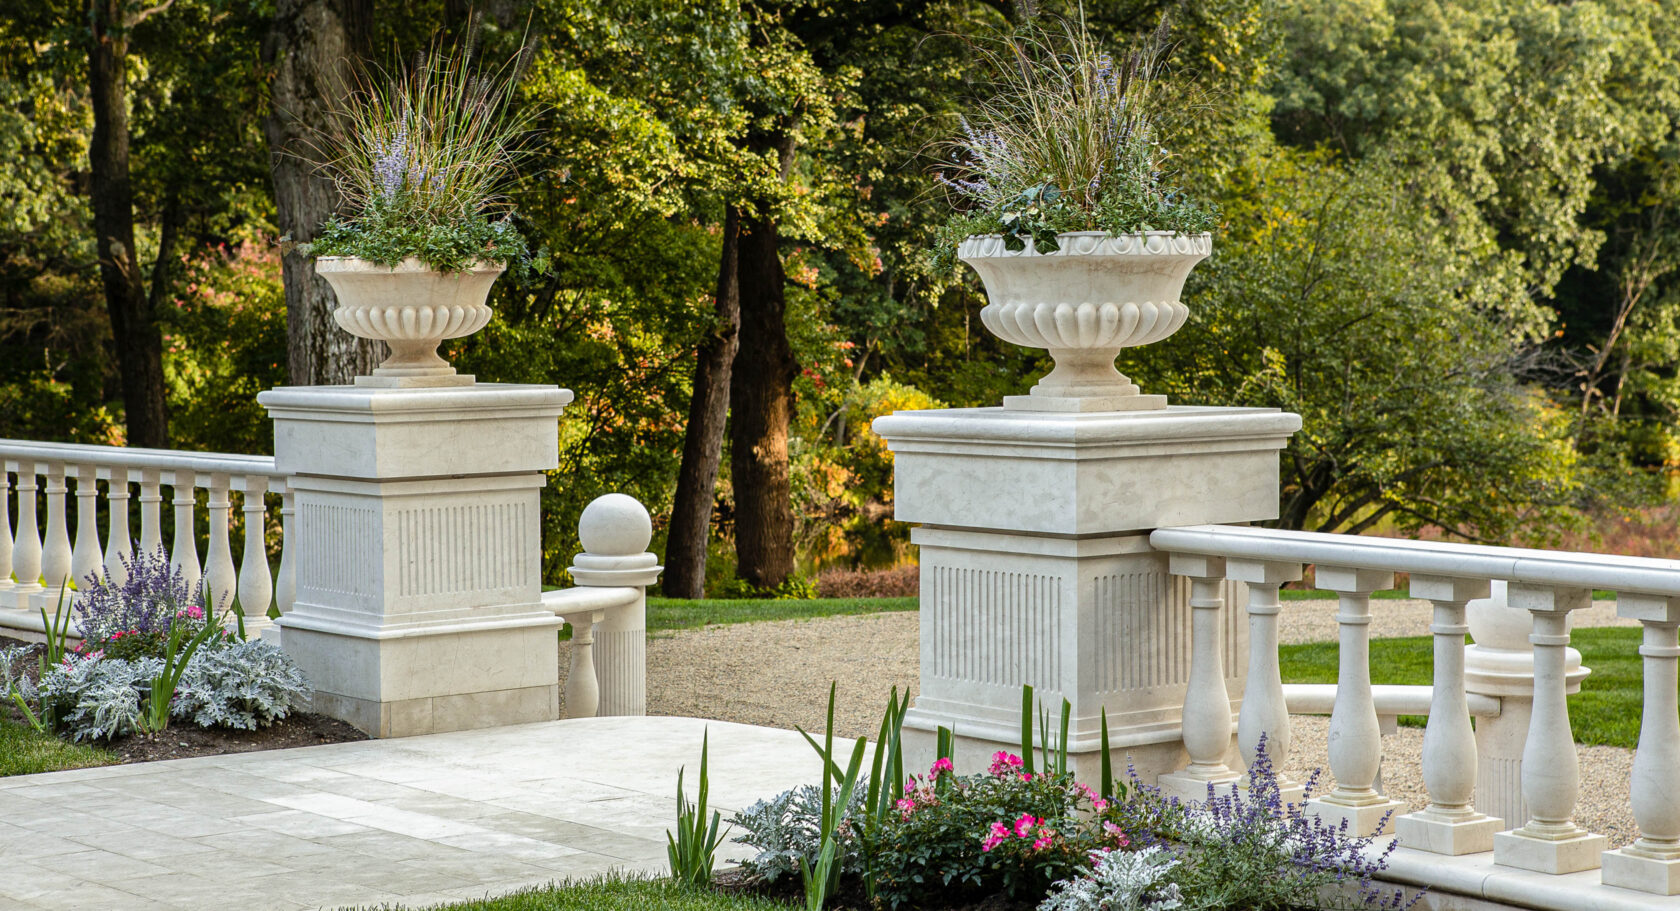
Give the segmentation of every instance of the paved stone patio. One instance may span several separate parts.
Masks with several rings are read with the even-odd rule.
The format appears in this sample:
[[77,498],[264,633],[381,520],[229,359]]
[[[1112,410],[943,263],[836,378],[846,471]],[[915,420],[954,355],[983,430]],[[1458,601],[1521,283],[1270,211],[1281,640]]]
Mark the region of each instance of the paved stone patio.
[[667,865],[665,834],[675,818],[677,769],[687,765],[686,785],[693,796],[703,733],[709,728],[711,803],[725,813],[821,776],[817,756],[796,732],[685,717],[581,719],[454,733],[0,778],[0,911],[16,909],[300,909],[395,903],[422,905],[501,893],[563,877],[595,875],[612,869],[663,871]]

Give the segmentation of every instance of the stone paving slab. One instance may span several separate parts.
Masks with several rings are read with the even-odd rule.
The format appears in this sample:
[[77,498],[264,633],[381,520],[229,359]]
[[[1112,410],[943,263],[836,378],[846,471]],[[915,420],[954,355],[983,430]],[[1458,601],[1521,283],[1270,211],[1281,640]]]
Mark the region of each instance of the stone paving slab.
[[796,732],[688,717],[578,719],[503,728],[0,778],[0,911],[306,909],[400,902],[411,906],[482,897],[566,877],[586,877],[613,870],[662,871],[667,867],[665,833],[675,820],[677,771],[686,765],[685,783],[692,799],[704,732],[710,730],[710,803],[727,814],[754,801],[821,777],[817,756]]

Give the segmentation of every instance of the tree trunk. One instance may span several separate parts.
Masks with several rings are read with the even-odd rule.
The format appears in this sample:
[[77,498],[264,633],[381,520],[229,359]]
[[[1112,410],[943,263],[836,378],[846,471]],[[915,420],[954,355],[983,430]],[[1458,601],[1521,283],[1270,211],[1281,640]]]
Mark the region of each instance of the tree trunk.
[[740,312],[738,265],[740,214],[735,206],[726,209],[716,293],[714,327],[699,348],[683,451],[666,550],[662,592],[668,597],[703,598],[707,559],[707,549],[730,396],[732,365],[738,349]]
[[[282,234],[299,243],[312,239],[320,225],[340,208],[341,200],[331,180],[310,161],[311,128],[326,129],[335,122],[334,106],[353,83],[354,61],[365,56],[371,42],[371,0],[279,0],[263,49],[263,61],[270,69],[271,110],[264,126],[269,143],[278,222]],[[296,385],[348,384],[356,375],[366,375],[385,357],[384,344],[352,336],[338,327],[331,316],[337,301],[329,285],[314,272],[312,260],[293,251],[284,254],[282,265],[286,299],[290,381]]]
[[126,61],[128,26],[120,0],[90,0],[87,10],[92,30],[89,52],[89,74],[94,123],[89,150],[92,198],[97,255],[116,348],[129,446],[166,448],[168,440],[161,339],[149,302],[135,244],[129,158],[129,135],[126,92]]
[[731,376],[731,447],[738,577],[754,587],[774,588],[792,575],[794,560],[788,433],[792,410],[792,382],[797,372],[785,330],[785,276],[779,254],[777,229],[774,220],[762,214],[744,220],[739,242],[740,350]]

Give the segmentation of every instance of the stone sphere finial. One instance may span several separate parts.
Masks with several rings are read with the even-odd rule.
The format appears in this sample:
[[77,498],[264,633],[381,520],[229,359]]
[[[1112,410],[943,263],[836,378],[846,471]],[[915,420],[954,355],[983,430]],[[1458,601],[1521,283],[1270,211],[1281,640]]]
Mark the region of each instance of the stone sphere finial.
[[646,552],[652,537],[651,519],[645,507],[633,497],[618,492],[598,497],[587,506],[580,517],[578,529],[581,543],[586,554],[601,556],[635,556]]

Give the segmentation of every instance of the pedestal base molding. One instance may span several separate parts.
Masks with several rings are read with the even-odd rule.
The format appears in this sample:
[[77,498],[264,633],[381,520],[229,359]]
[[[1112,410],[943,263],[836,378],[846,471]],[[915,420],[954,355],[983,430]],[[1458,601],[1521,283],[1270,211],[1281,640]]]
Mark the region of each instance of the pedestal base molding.
[[1628,848],[1605,852],[1601,855],[1602,871],[1602,882],[1607,885],[1665,896],[1680,895],[1680,857],[1663,859],[1630,853]]
[[1393,827],[1403,846],[1432,853],[1453,856],[1486,852],[1493,849],[1494,835],[1505,828],[1504,820],[1475,813],[1457,817],[1438,815],[1426,810],[1399,817]]
[[1520,829],[1497,833],[1494,837],[1494,860],[1495,864],[1549,874],[1563,874],[1579,872],[1599,868],[1609,841],[1605,836],[1585,832],[1573,837],[1556,840],[1537,838],[1523,834]]
[[1405,811],[1406,805],[1400,801],[1384,799],[1371,803],[1352,805],[1336,802],[1330,798],[1315,798],[1307,801],[1306,812],[1318,817],[1329,825],[1336,826],[1346,820],[1348,833],[1359,838],[1377,834],[1380,825],[1384,833],[1392,833],[1395,828],[1394,818]]

